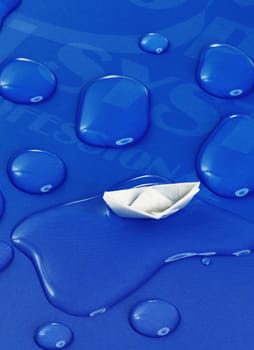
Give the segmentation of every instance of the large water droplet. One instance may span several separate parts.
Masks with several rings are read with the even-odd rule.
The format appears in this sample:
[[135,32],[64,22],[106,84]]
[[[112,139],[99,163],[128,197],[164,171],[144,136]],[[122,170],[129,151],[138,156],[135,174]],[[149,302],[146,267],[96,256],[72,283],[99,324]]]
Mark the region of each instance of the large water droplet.
[[53,93],[56,87],[56,79],[53,73],[45,66],[38,62],[29,59],[21,58],[17,58],[6,63],[1,70],[0,77],[0,92],[4,98],[13,102],[27,104],[40,102],[50,97]]
[[152,337],[160,337],[165,336],[174,331],[178,325],[180,321],[180,315],[176,307],[166,301],[162,300],[150,300],[142,302],[135,306],[130,315],[130,322],[133,328],[139,333],[145,336]]
[[0,5],[0,25],[2,24],[5,18],[10,13],[14,10],[15,10],[16,7],[20,5],[21,1],[22,0],[1,0]]
[[234,115],[223,120],[217,127],[206,141],[199,154],[197,162],[197,167],[200,178],[209,189],[222,196],[237,198],[241,198],[254,191],[254,118],[246,115]]
[[48,350],[61,349],[65,348],[66,347],[71,343],[73,339],[73,335],[72,332],[69,327],[59,323],[48,323],[48,324],[41,326],[37,331],[35,335],[35,339],[37,344],[41,347]]
[[249,92],[254,86],[254,65],[252,60],[243,52],[237,48],[226,44],[212,44],[207,49],[202,52],[199,64],[197,77],[201,87],[209,93],[222,98],[232,98],[240,96]]
[[140,41],[140,47],[145,51],[151,53],[159,54],[163,53],[167,50],[169,46],[169,42],[167,38],[164,36],[158,33],[149,33],[142,37]]
[[65,165],[59,157],[52,153],[46,151],[38,150],[28,150],[19,154],[10,160],[8,167],[8,173],[11,180],[15,186],[22,190],[26,192],[38,194],[42,193],[46,193],[51,191],[55,189],[64,181],[65,177]]
[[80,99],[80,106],[78,114],[77,131],[78,135],[82,141],[95,146],[110,147],[122,147],[134,143],[144,136],[149,126],[149,93],[145,86],[139,82],[131,78],[122,76],[106,76],[95,81],[82,91]]
[[[94,316],[106,311],[111,307],[128,296],[158,271],[168,257],[168,263],[178,260],[198,256],[228,255],[232,257],[232,253],[245,249],[253,244],[253,224],[245,222],[243,231],[243,223],[242,219],[225,211],[209,205],[197,199],[179,215],[170,220],[170,235],[164,234],[168,231],[169,224],[167,220],[152,221],[148,220],[125,220],[110,212],[101,195],[99,196],[70,203],[36,213],[28,218],[16,227],[12,235],[12,240],[16,247],[26,255],[34,265],[40,281],[49,302],[57,308],[69,314],[81,316]],[[131,179],[118,186],[135,186],[155,183],[163,181],[160,177],[149,176]],[[224,232],[224,240],[221,239],[221,222],[231,229]],[[194,235],[189,233],[192,226],[197,227]],[[193,252],[186,253],[192,246]],[[207,225],[210,221],[214,225]],[[114,185],[115,190],[119,189]]]

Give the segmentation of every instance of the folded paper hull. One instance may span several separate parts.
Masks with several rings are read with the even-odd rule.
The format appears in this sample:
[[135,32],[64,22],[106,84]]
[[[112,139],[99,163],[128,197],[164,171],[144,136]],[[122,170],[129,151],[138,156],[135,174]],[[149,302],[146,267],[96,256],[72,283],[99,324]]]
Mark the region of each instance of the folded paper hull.
[[128,218],[143,218],[158,219],[165,218],[184,208],[200,190],[199,188],[200,184],[199,182],[190,182],[188,183],[180,183],[156,185],[127,189],[126,190],[110,191],[104,192],[103,198],[106,203],[116,215]]

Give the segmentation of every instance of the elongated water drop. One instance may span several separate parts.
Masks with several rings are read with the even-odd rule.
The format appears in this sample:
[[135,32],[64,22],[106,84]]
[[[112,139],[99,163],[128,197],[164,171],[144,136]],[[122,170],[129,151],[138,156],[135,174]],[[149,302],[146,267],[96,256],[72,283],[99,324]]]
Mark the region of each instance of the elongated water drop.
[[200,86],[209,93],[218,97],[227,98],[234,98],[247,93],[254,87],[254,65],[252,60],[243,52],[237,48],[226,44],[213,44],[203,51],[200,58],[197,77]]
[[141,83],[131,78],[122,76],[107,76],[97,80],[84,89],[81,94],[77,125],[77,134],[82,141],[95,146],[108,147],[121,147],[135,142],[142,138],[146,132],[149,126],[149,93],[145,86]]
[[219,195],[226,197],[241,198],[246,196],[254,191],[254,118],[247,115],[234,115],[225,119],[219,124],[208,138],[202,147],[198,156],[197,164],[197,168],[200,178],[207,187]]

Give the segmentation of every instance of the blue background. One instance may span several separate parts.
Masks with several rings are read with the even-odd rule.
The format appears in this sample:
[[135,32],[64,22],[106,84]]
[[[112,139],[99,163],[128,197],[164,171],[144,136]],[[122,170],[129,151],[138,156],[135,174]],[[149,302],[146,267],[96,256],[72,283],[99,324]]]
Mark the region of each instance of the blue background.
[[[57,77],[58,85],[55,95],[47,101],[35,106],[17,105],[0,98],[0,187],[6,201],[6,209],[0,225],[0,238],[8,243],[15,227],[25,218],[38,211],[100,193],[119,181],[145,174],[156,174],[177,182],[196,180],[195,162],[198,151],[214,127],[227,115],[239,113],[253,115],[253,93],[236,100],[224,100],[209,95],[200,89],[195,78],[200,50],[205,46],[215,42],[224,42],[238,47],[254,58],[254,32],[253,25],[254,1],[248,0],[205,1],[171,0],[87,1],[55,0],[33,1],[23,0],[22,5],[6,19],[0,33],[0,60],[4,63],[7,59],[22,57],[37,60],[51,68]],[[104,314],[94,318],[76,317],[64,313],[51,306],[45,297],[33,265],[21,252],[15,250],[15,258],[11,266],[0,275],[0,307],[2,318],[0,325],[0,349],[9,350],[38,349],[33,339],[35,329],[46,322],[62,322],[70,326],[74,334],[74,341],[69,349],[118,350],[160,350],[173,349],[218,350],[253,349],[254,308],[253,297],[253,276],[254,260],[252,255],[239,258],[233,257],[213,257],[213,263],[208,267],[202,265],[199,258],[183,260],[162,269],[142,287]],[[138,144],[120,149],[106,149],[87,146],[77,139],[75,132],[75,122],[80,91],[83,85],[96,78],[108,74],[121,74],[130,76],[143,82],[151,91],[151,126],[149,132]],[[54,192],[44,195],[31,195],[18,190],[10,183],[7,173],[7,161],[16,153],[31,148],[55,152],[66,163],[67,175],[65,183]],[[151,298],[165,299],[177,306],[181,315],[181,323],[173,335],[158,339],[147,338],[136,333],[128,323],[129,312],[137,302]],[[198,199],[231,213],[241,220],[243,232],[247,221],[253,223],[253,195],[240,200],[220,198],[202,186]],[[137,42],[145,33],[157,31],[167,36],[170,42],[169,52],[162,55],[150,55],[140,50]],[[225,223],[224,229],[228,232],[232,229]],[[226,247],[226,243],[221,235],[222,245]],[[189,231],[196,229],[194,222]]]

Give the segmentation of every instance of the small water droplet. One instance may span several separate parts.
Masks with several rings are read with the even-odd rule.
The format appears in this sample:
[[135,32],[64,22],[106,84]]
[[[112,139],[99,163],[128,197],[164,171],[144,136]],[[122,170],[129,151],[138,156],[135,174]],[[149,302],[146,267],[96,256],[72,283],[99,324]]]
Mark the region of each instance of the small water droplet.
[[201,260],[202,264],[206,266],[209,266],[212,262],[211,258],[207,257],[203,257]]
[[0,92],[4,98],[15,103],[22,103],[27,104],[34,103],[38,103],[50,97],[56,89],[56,79],[53,73],[45,66],[38,62],[28,59],[22,58],[18,58],[9,61],[2,69],[0,73]]
[[167,38],[164,36],[160,34],[156,33],[149,33],[142,37],[140,41],[140,47],[145,51],[151,53],[159,54],[163,53],[167,50],[169,46],[169,42]]
[[47,324],[42,326],[36,331],[35,338],[37,344],[41,347],[48,350],[58,349],[62,349],[68,346],[72,342],[73,336],[72,332],[69,327],[59,323],[49,323]]
[[64,181],[66,172],[64,164],[61,159],[54,154],[46,151],[38,150],[29,150],[19,154],[10,161],[8,167],[8,173],[11,180],[15,186],[22,190],[26,192],[33,193],[46,193],[55,189]]
[[165,336],[174,331],[177,327],[180,321],[180,315],[178,311],[175,306],[166,301],[162,300],[148,300],[140,303],[136,305],[130,314],[130,322],[133,328],[139,333],[145,336],[152,337],[161,337]]

